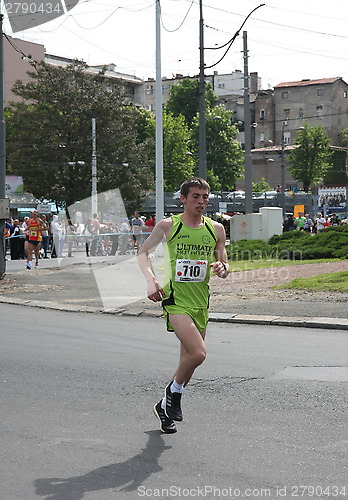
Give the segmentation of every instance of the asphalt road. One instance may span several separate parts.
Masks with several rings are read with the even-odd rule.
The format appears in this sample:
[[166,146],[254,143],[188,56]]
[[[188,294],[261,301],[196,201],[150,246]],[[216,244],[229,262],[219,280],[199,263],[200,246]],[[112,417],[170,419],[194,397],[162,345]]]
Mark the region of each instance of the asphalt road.
[[178,424],[177,435],[161,435],[152,408],[176,364],[178,349],[176,338],[164,332],[163,319],[127,318],[105,315],[69,313],[0,304],[1,324],[0,338],[1,344],[1,500],[67,500],[163,498],[287,498],[348,498],[348,455],[347,416],[348,400],[348,332],[216,323],[210,325],[207,339],[208,357],[187,389],[183,401],[184,421]]

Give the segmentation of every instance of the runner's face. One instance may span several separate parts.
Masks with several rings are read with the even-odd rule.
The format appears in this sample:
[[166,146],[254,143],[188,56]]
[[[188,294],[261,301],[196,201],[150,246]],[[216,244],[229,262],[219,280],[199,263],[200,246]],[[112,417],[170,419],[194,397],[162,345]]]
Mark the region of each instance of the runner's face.
[[209,191],[198,187],[191,187],[186,199],[182,194],[180,198],[183,203],[186,210],[196,214],[202,214],[205,210],[209,200]]

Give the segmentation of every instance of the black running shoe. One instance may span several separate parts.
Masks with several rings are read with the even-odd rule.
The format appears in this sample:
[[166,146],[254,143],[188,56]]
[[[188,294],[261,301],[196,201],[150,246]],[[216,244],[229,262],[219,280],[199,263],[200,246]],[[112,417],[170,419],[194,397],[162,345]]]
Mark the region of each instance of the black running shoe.
[[169,434],[178,432],[175,424],[173,420],[167,417],[164,410],[162,409],[161,405],[161,401],[153,407],[153,411],[156,417],[159,419],[160,423],[160,428],[163,433],[167,433]]
[[167,417],[175,421],[182,421],[183,417],[181,407],[181,398],[182,394],[176,392],[172,393],[170,388],[173,382],[170,382],[165,389],[166,405],[165,412]]

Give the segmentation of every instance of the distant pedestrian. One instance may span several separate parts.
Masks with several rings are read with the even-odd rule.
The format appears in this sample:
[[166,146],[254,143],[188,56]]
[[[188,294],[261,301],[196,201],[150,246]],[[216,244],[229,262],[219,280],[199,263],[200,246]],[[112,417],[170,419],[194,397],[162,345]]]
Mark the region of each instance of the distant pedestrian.
[[49,226],[48,222],[47,217],[44,213],[42,216],[41,214],[41,218],[45,224],[45,228],[42,232],[42,236],[41,249],[43,256],[43,258],[48,259],[48,255],[49,237]]
[[150,232],[152,232],[154,227],[155,227],[156,221],[154,215],[149,215],[145,222],[146,233],[149,233],[144,237],[148,237]]
[[305,214],[305,218],[306,220],[304,226],[304,231],[309,232],[309,233],[313,231],[312,230],[314,224],[312,220],[309,215],[310,214]]
[[9,240],[10,246],[10,252],[11,260],[19,260],[21,257],[21,240],[22,230],[18,218],[13,221],[12,227],[10,230],[10,236]]
[[324,225],[325,223],[325,219],[322,214],[323,213],[318,213],[317,217],[315,223],[316,221],[316,231],[319,232],[323,231],[325,227]]
[[119,246],[119,255],[126,255],[129,243],[129,235],[130,227],[128,218],[125,218],[120,227]]
[[52,237],[51,258],[57,258],[59,254],[59,243],[61,228],[58,219],[58,215],[53,215],[52,220],[50,227]]
[[295,219],[294,224],[297,230],[304,230],[305,222],[306,224],[306,219],[303,212],[299,212],[298,215],[299,216]]
[[143,230],[145,226],[144,222],[140,216],[140,214],[138,211],[134,211],[134,216],[131,221],[131,224],[133,236],[133,248],[137,249],[138,252],[139,250],[143,240]]
[[98,236],[100,232],[100,228],[101,226],[98,217],[97,213],[94,213],[90,223],[91,229],[91,233],[93,237],[90,248],[90,255],[95,257],[97,249]]

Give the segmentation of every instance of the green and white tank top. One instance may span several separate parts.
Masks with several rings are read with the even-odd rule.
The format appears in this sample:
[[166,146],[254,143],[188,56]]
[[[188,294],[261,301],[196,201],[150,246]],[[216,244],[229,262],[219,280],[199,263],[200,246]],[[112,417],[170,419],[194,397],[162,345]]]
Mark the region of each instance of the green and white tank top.
[[172,215],[172,228],[171,233],[164,245],[165,259],[165,281],[164,285],[165,297],[162,302],[162,306],[173,305],[197,309],[208,308],[209,304],[209,291],[210,263],[214,261],[214,251],[217,241],[217,235],[212,221],[207,217],[203,216],[203,225],[198,228],[193,228],[186,226],[182,220],[181,215]]

